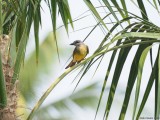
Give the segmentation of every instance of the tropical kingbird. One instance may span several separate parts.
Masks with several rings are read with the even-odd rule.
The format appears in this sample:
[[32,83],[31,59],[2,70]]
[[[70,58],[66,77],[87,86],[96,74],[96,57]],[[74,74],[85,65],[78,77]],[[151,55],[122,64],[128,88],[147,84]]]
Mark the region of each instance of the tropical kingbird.
[[73,45],[76,46],[73,52],[73,59],[65,69],[66,69],[73,66],[77,63],[80,63],[83,59],[84,61],[84,59],[89,52],[88,46],[83,43],[82,41],[78,40],[75,41],[69,45]]

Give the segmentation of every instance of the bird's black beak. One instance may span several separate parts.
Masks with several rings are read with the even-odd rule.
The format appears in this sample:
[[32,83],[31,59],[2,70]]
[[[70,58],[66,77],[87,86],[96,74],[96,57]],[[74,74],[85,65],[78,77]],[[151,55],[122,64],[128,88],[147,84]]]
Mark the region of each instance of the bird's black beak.
[[74,43],[69,44],[72,45],[74,45]]

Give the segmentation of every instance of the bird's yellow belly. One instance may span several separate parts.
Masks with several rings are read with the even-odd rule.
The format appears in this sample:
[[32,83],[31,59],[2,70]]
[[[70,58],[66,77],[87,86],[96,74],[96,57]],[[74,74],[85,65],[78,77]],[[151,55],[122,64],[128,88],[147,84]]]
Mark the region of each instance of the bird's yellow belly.
[[74,57],[74,61],[78,62],[79,61],[80,61],[85,58],[86,55],[84,54],[75,54]]
[[87,49],[86,46],[80,46],[74,54],[73,59],[75,62],[78,62],[82,60],[86,57],[87,53]]

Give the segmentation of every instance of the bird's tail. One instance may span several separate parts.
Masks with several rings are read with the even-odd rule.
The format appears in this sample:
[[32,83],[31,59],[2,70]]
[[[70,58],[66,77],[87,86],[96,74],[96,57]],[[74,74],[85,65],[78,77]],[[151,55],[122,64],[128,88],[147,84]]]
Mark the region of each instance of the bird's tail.
[[65,69],[66,69],[75,65],[77,63],[72,61],[74,60],[72,60],[69,64]]

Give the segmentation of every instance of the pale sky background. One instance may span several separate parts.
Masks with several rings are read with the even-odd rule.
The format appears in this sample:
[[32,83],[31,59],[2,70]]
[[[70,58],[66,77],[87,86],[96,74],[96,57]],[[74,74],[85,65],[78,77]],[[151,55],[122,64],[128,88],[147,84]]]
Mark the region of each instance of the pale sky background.
[[[134,57],[134,52],[137,47],[135,46],[130,52],[123,69],[119,82],[117,86],[116,92],[114,100],[109,116],[109,120],[114,120],[118,119],[121,108],[121,105],[116,104],[122,104],[124,95],[121,93],[124,93],[126,87],[127,81],[129,70],[131,63],[130,59]],[[77,73],[78,72],[73,72],[63,80],[49,96],[45,101],[43,105],[49,104],[51,102],[56,101],[65,97],[71,95],[76,83],[71,84],[72,80]],[[92,83],[99,82],[102,86],[109,60],[108,58],[111,56],[111,52],[106,54],[95,76],[91,79],[94,72],[96,68],[96,63],[85,76],[80,84],[77,89],[77,91],[87,86]],[[69,38],[65,31],[64,26],[57,31],[58,35],[58,43],[60,47],[64,46],[69,48],[72,54],[74,48],[69,45],[72,42],[77,39],[83,40],[92,28],[86,29],[80,31],[74,32],[70,27]],[[65,71],[64,66],[65,63],[71,54],[69,54],[62,58],[60,64],[57,57],[56,71],[52,74],[46,78],[45,76],[41,78],[50,81],[38,89],[37,87],[39,98],[55,79]],[[52,25],[49,11],[46,6],[47,5],[42,4],[43,9],[42,16],[42,28],[40,31],[40,41],[42,42],[49,32],[52,32]],[[85,42],[89,46],[90,52],[88,56],[92,55],[94,51],[97,47],[104,36],[103,32],[98,27],[92,34]],[[80,15],[85,12],[88,8],[82,0],[69,0],[70,9],[73,20]],[[91,15],[83,19],[74,23],[75,30],[94,25],[96,24],[95,18]],[[153,88],[146,105],[142,114],[145,115],[147,111],[147,116],[153,117],[154,113],[153,114],[154,108],[154,88]],[[141,85],[140,97],[139,104],[141,100],[146,87],[150,73],[150,66],[144,68],[144,73]],[[159,26],[160,26],[160,23],[158,19],[155,19],[159,16],[155,9],[146,1],[145,4],[148,9],[151,9],[148,11],[148,15],[151,21]],[[83,110],[76,120],[93,120],[94,115],[96,110],[92,111],[91,110],[87,112]],[[26,55],[28,59],[34,48],[34,34],[33,31],[30,35],[29,43],[27,49],[27,53]],[[129,11],[137,15],[141,16],[141,15],[136,6],[131,1],[127,1],[127,7]],[[132,114],[133,102],[135,94],[136,93],[132,92],[132,99],[129,105],[129,108],[126,115],[126,120],[130,119]],[[113,73],[113,68],[107,83],[107,88],[110,87],[112,77]],[[57,21],[57,27],[63,25],[60,16]],[[103,116],[103,112],[99,112],[97,120],[101,120]],[[100,6],[99,0],[93,2],[95,6]],[[97,10],[100,11],[102,16],[104,16],[106,12],[102,9]],[[147,58],[145,64],[145,65],[149,64],[149,58]],[[91,12],[87,12],[85,15],[91,14]],[[103,111],[104,109],[102,106],[100,111]],[[94,93],[99,95],[101,90],[100,88],[99,93]],[[111,28],[111,25],[107,25],[107,27]],[[133,90],[135,92],[135,85]],[[107,97],[105,94],[105,100]],[[60,57],[62,57],[60,52]],[[55,65],[51,67],[55,67]],[[115,61],[114,64],[115,67]],[[132,0],[135,1],[137,0]],[[106,21],[109,22],[111,21]]]

